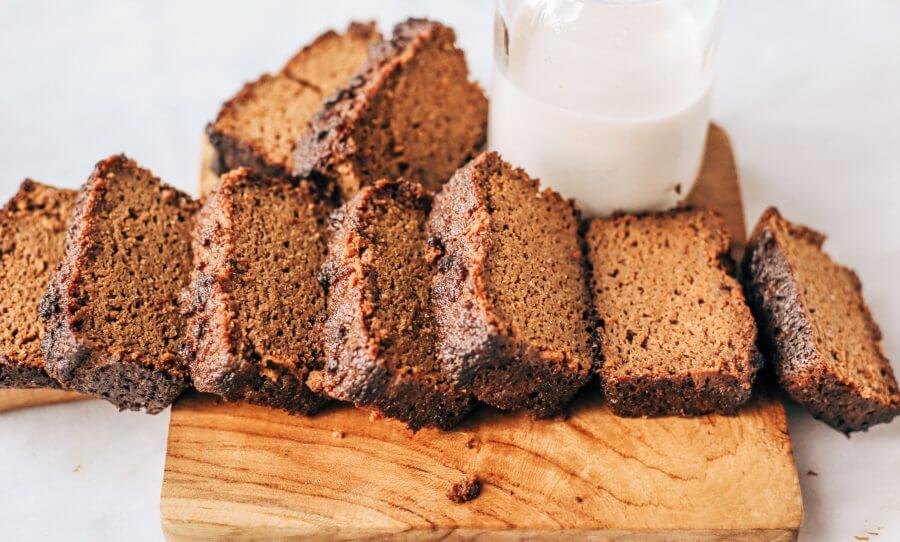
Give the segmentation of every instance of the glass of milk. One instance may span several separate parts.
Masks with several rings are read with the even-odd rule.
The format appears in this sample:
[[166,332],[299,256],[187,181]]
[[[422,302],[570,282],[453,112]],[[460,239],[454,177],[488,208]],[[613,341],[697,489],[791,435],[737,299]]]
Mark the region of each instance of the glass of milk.
[[495,67],[491,91],[489,147],[567,197],[575,197],[586,216],[605,215],[618,210],[632,211],[662,209],[674,206],[688,194],[696,180],[702,162],[708,125],[713,61],[718,39],[720,12],[719,0],[497,0],[495,31]]

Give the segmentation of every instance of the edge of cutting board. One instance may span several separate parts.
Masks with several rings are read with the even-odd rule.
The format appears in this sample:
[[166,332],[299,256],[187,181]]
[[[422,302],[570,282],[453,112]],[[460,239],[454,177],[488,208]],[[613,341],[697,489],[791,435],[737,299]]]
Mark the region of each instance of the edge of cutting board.
[[76,392],[53,389],[0,389],[0,413],[27,408],[77,401],[93,399],[92,397],[80,394]]

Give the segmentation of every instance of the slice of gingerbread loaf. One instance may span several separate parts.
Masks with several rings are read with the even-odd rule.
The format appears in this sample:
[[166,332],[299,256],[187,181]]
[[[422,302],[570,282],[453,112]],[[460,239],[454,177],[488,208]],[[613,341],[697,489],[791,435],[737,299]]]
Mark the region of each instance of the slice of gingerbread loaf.
[[592,268],[592,290],[602,357],[601,377],[605,394],[614,413],[625,416],[693,415],[708,413],[733,413],[749,399],[754,378],[763,360],[756,349],[756,326],[728,254],[730,239],[721,217],[707,210],[680,209],[668,212],[618,216],[591,221],[586,236],[589,262]]
[[594,359],[589,295],[579,231],[579,214],[573,204],[548,189],[539,193],[539,182],[501,160],[496,153],[484,153],[456,173],[436,197],[429,230],[444,251],[433,292],[440,339],[440,350],[444,371],[457,383],[471,388],[480,400],[502,409],[528,409],[538,416],[556,415],[590,377]]
[[346,85],[349,81],[361,68],[367,59],[369,47],[382,39],[382,35],[378,31],[374,22],[351,22],[344,32],[340,33],[330,30],[321,35],[294,55],[281,69],[280,73],[319,90],[323,98],[327,98]]
[[123,155],[111,157],[99,163],[79,194],[67,234],[65,256],[41,303],[41,314],[46,331],[42,344],[49,373],[67,387],[104,398],[120,408],[156,413],[164,409],[182,392],[189,382],[187,366],[182,354],[185,341],[184,322],[179,306],[179,294],[188,284],[192,263],[190,237],[192,221],[197,206],[190,197],[167,185]]
[[[215,151],[212,165],[218,174],[242,166],[246,166],[266,176],[278,178],[289,178],[294,168],[294,147],[297,140],[325,99],[346,83],[365,62],[369,46],[381,39],[373,24],[352,23],[344,33],[327,32],[302,49],[276,74],[265,74],[255,81],[246,84],[238,94],[224,104],[217,117],[207,128],[207,135]],[[208,194],[214,186],[207,180],[201,188],[201,194]],[[216,177],[203,177],[212,180]]]
[[436,271],[437,255],[427,238],[426,219],[431,200],[420,185],[402,181],[378,181],[359,192],[336,215],[328,260],[323,269],[323,278],[329,288],[327,314],[323,327],[326,361],[325,370],[313,374],[309,384],[335,398],[373,409],[405,422],[414,430],[427,425],[450,428],[473,406],[473,398],[464,390],[453,386],[442,374],[436,350],[436,330],[430,295],[431,280]]
[[322,355],[317,323],[325,305],[325,291],[318,280],[318,273],[327,253],[325,230],[330,209],[308,183],[295,185],[263,177],[242,168],[223,175],[220,184],[207,200],[198,216],[194,238],[195,271],[190,292],[189,345],[193,383],[197,390],[219,394],[229,400],[245,401],[284,409],[293,413],[310,414],[324,404],[325,399],[308,388],[306,382],[309,371],[323,368]]
[[781,385],[791,397],[829,425],[843,432],[864,430],[875,424],[888,422],[900,412],[900,391],[890,364],[882,349],[880,332],[863,298],[861,283],[853,271],[833,261],[821,248],[825,238],[822,234],[784,219],[775,208],[770,208],[764,213],[756,227],[744,260],[744,271],[749,296],[759,321],[766,353],[776,372]]
[[464,53],[455,44],[455,32],[440,23],[419,19],[411,19],[395,27],[392,39],[379,43],[370,50],[369,58],[357,76],[334,96],[316,116],[297,144],[295,173],[302,177],[316,176],[333,179],[346,197],[350,197],[362,187],[382,178],[404,177],[420,182],[429,190],[437,190],[455,171],[479,151],[486,139],[487,100],[479,86],[470,80]]
[[22,184],[18,192],[0,211],[0,387],[29,388],[42,387],[59,388],[58,383],[47,374],[40,344],[45,332],[40,321],[38,309],[41,297],[46,290],[53,272],[63,255],[66,226],[75,200],[75,191],[54,188],[27,179]]

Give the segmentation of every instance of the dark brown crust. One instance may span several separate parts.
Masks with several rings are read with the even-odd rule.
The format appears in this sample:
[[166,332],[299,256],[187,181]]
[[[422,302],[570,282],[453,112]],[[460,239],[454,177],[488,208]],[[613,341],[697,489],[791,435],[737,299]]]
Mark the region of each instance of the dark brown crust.
[[[816,346],[811,318],[793,269],[783,249],[782,229],[790,235],[808,241],[820,249],[825,239],[824,235],[808,228],[793,224],[782,218],[777,209],[768,208],[754,229],[743,263],[747,292],[761,329],[761,342],[782,386],[792,398],[810,410],[813,415],[838,430],[846,433],[862,430],[879,423],[887,423],[900,413],[900,394],[867,398],[854,382],[844,379],[830,370]],[[893,390],[897,389],[896,381],[880,345],[881,333],[862,297],[862,287],[857,276],[851,272],[859,302],[856,310],[862,311],[878,351],[887,368],[885,378],[893,382]]]
[[[527,343],[502,331],[502,322],[488,301],[485,260],[490,247],[490,215],[480,180],[502,169],[502,161],[495,152],[482,154],[456,173],[437,197],[429,223],[430,232],[443,247],[444,254],[440,261],[440,271],[434,279],[433,294],[436,315],[441,336],[440,353],[445,373],[461,386],[470,387],[480,400],[504,410],[527,409],[540,418],[558,414],[563,407],[590,378],[592,366],[583,366],[564,352],[553,351]],[[564,202],[578,221],[578,210],[569,202]],[[585,267],[584,299],[588,301],[587,272]],[[556,193],[544,192],[546,196],[563,201]],[[590,303],[585,302],[585,309],[589,311]],[[533,181],[536,194],[538,183]]]
[[[65,256],[41,302],[40,309],[46,332],[42,345],[48,373],[65,387],[100,396],[121,409],[138,410],[143,409],[152,414],[158,413],[172,403],[190,383],[185,360],[176,359],[167,364],[159,363],[154,366],[122,361],[113,353],[93,348],[81,339],[77,330],[73,328],[74,320],[73,315],[79,307],[80,300],[76,298],[74,283],[89,263],[95,241],[92,237],[95,221],[95,213],[107,189],[108,177],[125,168],[138,168],[134,162],[122,154],[100,161],[78,196],[67,234]],[[164,183],[162,188],[171,190],[176,204],[194,210],[197,206],[190,197]]]
[[[442,33],[449,33],[451,42],[455,41],[455,35],[452,29],[434,21],[412,18],[395,26],[392,38],[375,44],[370,48],[369,57],[356,76],[333,96],[326,100],[322,110],[312,119],[310,126],[301,137],[296,146],[294,174],[301,177],[332,177],[336,168],[356,152],[356,144],[351,138],[354,126],[372,105],[376,96],[395,73],[401,69],[418,48]],[[473,150],[473,154],[484,145],[483,140]]]
[[[747,345],[747,370],[734,374],[726,374],[715,372],[701,372],[668,377],[614,377],[601,373],[604,394],[614,414],[625,417],[660,416],[674,415],[693,416],[715,413],[730,415],[736,414],[740,407],[748,401],[751,395],[755,376],[765,361],[757,347],[754,326],[754,336],[741,337]],[[719,237],[723,242],[711,257],[721,271],[732,281],[739,294],[741,286],[735,275],[736,266],[730,255],[730,238],[725,223],[716,211],[688,206],[683,206],[666,211],[633,213],[635,217],[665,216],[670,217],[700,212],[710,214]],[[627,213],[617,213],[613,217],[622,216]]]
[[[608,379],[602,381],[604,393],[614,414],[625,417],[662,416],[678,415],[683,416],[695,416],[713,413],[732,415],[737,413],[740,408],[751,396],[753,378],[745,375],[736,376],[717,373],[700,373],[676,377],[635,377]],[[762,366],[762,359],[754,349],[752,364],[756,367]]]
[[[234,325],[233,317],[237,312],[231,295],[235,277],[240,271],[234,258],[235,250],[232,226],[233,206],[229,196],[248,186],[269,186],[279,181],[251,173],[249,169],[242,168],[225,175],[214,193],[210,195],[199,215],[195,227],[195,273],[188,296],[188,339],[187,348],[194,386],[201,391],[215,393],[230,401],[243,401],[283,409],[291,413],[313,414],[327,403],[328,399],[311,391],[305,382],[310,370],[322,367],[305,367],[298,373],[283,370],[275,380],[261,373],[257,363],[237,355],[241,330]],[[300,183],[299,189],[304,190],[312,202],[319,197],[307,183]],[[218,238],[215,244],[209,242],[214,237]]]
[[39,367],[18,363],[1,354],[0,357],[0,388],[61,388],[60,384],[50,376],[43,367]]
[[430,207],[430,200],[421,185],[400,181],[379,181],[357,193],[334,217],[334,231],[329,258],[323,267],[322,280],[329,285],[328,315],[323,326],[326,356],[325,371],[316,374],[310,382],[314,388],[322,388],[333,398],[353,402],[358,406],[375,408],[388,416],[406,422],[413,431],[430,424],[446,430],[455,426],[473,406],[473,398],[466,392],[452,388],[440,389],[411,377],[393,382],[384,363],[378,356],[381,339],[372,333],[370,321],[375,309],[366,292],[366,264],[359,257],[366,247],[349,245],[353,243],[362,244],[361,236],[354,234],[363,229],[362,217],[366,208],[388,197],[402,201],[409,205],[424,208]]

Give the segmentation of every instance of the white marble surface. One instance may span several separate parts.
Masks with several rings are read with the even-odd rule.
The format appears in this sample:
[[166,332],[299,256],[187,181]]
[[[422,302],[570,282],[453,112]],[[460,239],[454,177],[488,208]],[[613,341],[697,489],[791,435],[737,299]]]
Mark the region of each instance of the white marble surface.
[[[2,0],[0,4],[0,199],[6,199],[24,176],[73,187],[83,181],[97,159],[124,150],[174,184],[195,192],[199,135],[223,99],[262,70],[275,68],[300,45],[328,26],[342,26],[351,18],[377,18],[384,27],[410,14],[429,14],[455,26],[477,77],[485,83],[490,76],[491,10],[490,0],[448,1],[266,1],[46,2]],[[883,328],[888,356],[900,360],[900,159],[900,4],[892,1],[755,0],[729,3],[721,49],[713,115],[732,135],[745,185],[747,216],[754,220],[767,204],[778,204],[787,215],[829,233],[831,253],[860,272],[872,309]],[[90,402],[0,415],[0,538],[13,540],[82,539],[160,540],[158,505],[168,415],[120,414],[105,404]],[[871,531],[871,540],[900,540],[900,422],[847,439],[790,406],[790,424],[806,507],[802,539],[846,541]]]

